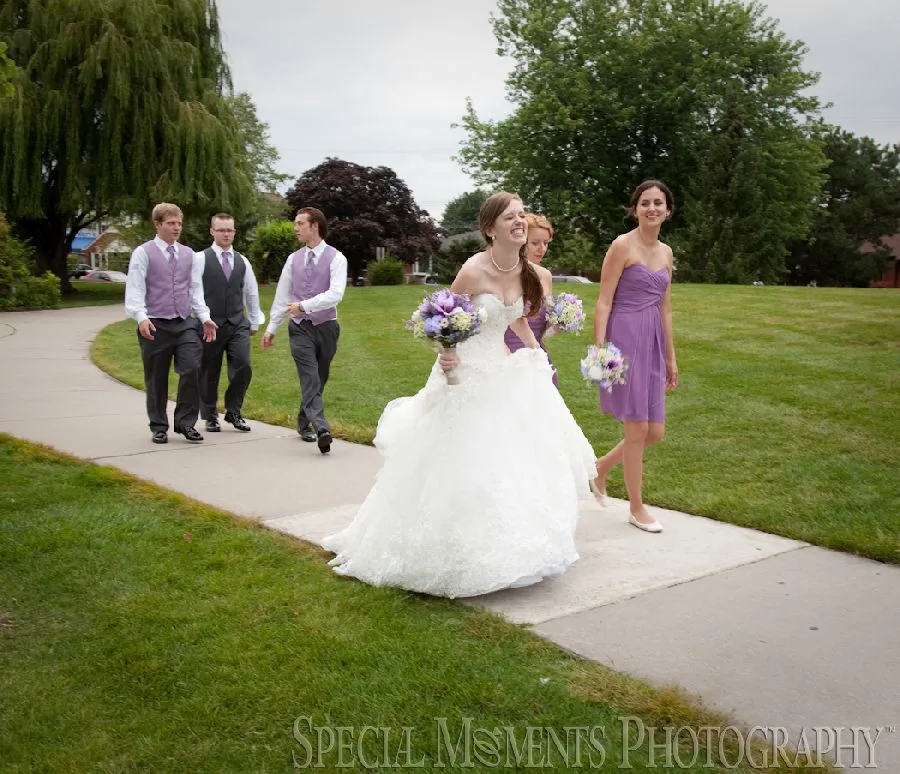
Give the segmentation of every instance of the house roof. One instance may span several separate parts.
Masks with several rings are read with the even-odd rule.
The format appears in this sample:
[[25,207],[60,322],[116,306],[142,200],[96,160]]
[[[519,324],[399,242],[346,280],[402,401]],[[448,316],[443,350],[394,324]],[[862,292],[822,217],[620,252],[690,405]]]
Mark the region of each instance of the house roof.
[[109,252],[120,253],[131,252],[132,247],[121,240],[121,234],[116,228],[111,227],[96,237],[92,242],[82,249],[82,252],[89,255]]
[[443,251],[449,246],[457,242],[473,239],[483,242],[483,236],[479,230],[473,230],[475,231],[464,232],[464,233],[452,235],[442,239],[439,250]]
[[[893,234],[895,235],[881,237],[881,241],[890,252],[894,259],[900,259],[900,234]],[[866,253],[875,251],[876,247],[873,243],[867,242],[859,248],[859,252]]]

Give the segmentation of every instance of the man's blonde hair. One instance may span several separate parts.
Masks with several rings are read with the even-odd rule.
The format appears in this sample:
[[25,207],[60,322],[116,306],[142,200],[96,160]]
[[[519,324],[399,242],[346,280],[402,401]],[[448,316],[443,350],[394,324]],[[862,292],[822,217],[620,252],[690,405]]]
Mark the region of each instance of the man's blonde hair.
[[161,223],[170,217],[174,216],[183,218],[183,211],[176,205],[171,203],[163,202],[155,205],[152,211],[152,222],[155,224]]

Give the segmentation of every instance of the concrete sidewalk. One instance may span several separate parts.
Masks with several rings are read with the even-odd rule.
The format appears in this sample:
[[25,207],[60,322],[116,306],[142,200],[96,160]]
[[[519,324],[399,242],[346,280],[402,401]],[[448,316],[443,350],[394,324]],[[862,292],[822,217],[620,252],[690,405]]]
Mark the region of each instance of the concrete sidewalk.
[[[795,744],[802,730],[845,728],[840,742],[849,745],[853,728],[880,735],[871,750],[858,731],[859,764],[876,763],[880,771],[900,770],[900,569],[699,517],[654,509],[667,528],[662,535],[647,535],[626,524],[627,504],[614,500],[607,509],[586,502],[578,531],[579,561],[563,576],[526,589],[510,590],[468,601],[503,615],[571,651],[655,682],[679,684],[748,726],[783,728]],[[252,433],[239,433],[227,427],[195,446],[172,434],[166,446],[151,444],[143,393],[108,378],[89,361],[89,344],[101,328],[122,318],[121,306],[0,315],[0,432],[48,445],[67,453],[115,467],[313,543],[346,525],[371,486],[381,462],[375,449],[336,441],[329,456],[320,455],[314,444],[303,443],[293,430],[250,421]],[[232,476],[236,465],[243,471],[239,483]],[[842,763],[849,766],[850,752],[843,751]]]

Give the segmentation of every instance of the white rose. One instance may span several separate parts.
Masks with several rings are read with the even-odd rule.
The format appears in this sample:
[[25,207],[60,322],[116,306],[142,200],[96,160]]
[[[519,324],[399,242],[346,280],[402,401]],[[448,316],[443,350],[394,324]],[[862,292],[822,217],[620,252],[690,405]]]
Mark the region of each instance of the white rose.
[[598,366],[593,366],[589,369],[588,374],[589,378],[593,381],[601,381],[604,377],[603,369]]

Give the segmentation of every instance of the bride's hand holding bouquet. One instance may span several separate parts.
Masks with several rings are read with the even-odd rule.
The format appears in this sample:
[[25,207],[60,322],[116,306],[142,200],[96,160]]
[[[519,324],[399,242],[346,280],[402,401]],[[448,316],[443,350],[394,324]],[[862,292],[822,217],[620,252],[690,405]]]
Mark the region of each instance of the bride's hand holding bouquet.
[[441,365],[445,372],[448,384],[458,384],[459,380],[452,370],[453,363],[458,361],[455,352],[447,352],[454,349],[456,345],[479,333],[485,317],[484,309],[477,309],[467,294],[456,294],[447,289],[441,289],[427,296],[405,324],[405,327],[413,333],[414,338],[432,343],[441,355]]

